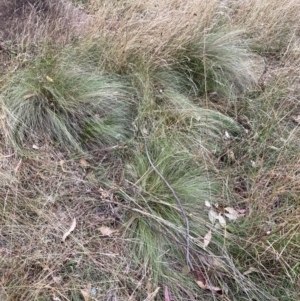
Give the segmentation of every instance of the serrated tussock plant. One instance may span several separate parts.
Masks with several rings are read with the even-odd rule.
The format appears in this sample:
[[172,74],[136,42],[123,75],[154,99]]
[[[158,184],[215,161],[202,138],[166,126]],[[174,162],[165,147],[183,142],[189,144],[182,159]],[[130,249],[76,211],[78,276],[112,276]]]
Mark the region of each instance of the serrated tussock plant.
[[123,141],[130,135],[131,108],[133,97],[127,85],[117,76],[109,76],[97,71],[88,69],[83,66],[72,64],[70,59],[61,62],[58,58],[42,58],[32,65],[17,71],[4,88],[1,96],[6,129],[9,139],[15,147],[21,148],[27,146],[31,143],[42,143],[48,141],[56,142],[67,149],[80,150],[86,145],[109,145]]
[[[128,235],[137,239],[137,243],[135,244],[138,258],[147,262],[153,271],[156,282],[162,269],[165,255],[167,256],[167,250],[174,242],[178,242],[178,247],[177,254],[184,264],[185,252],[185,234],[186,220],[180,207],[169,188],[158,174],[152,168],[149,159],[173,188],[181,202],[187,215],[197,207],[201,208],[206,199],[214,198],[216,191],[215,183],[211,183],[201,165],[194,162],[193,157],[188,153],[176,148],[176,145],[166,141],[166,139],[154,139],[136,149],[131,161],[126,164],[125,169],[125,176],[128,183],[128,191],[122,191],[123,196],[128,199],[136,210],[130,217],[126,227],[130,230]],[[149,157],[145,155],[145,148],[146,146]],[[157,259],[161,256],[160,260]]]
[[207,98],[210,93],[217,93],[231,100],[236,100],[239,95],[246,90],[254,85],[256,80],[255,69],[255,62],[252,54],[248,51],[246,42],[242,38],[243,31],[229,31],[225,29],[219,28],[216,31],[212,30],[208,32],[204,32],[197,38],[190,41],[178,51],[177,62],[179,70],[185,74],[191,85],[197,88],[197,94]]
[[[182,275],[172,263],[176,262],[182,267],[188,265],[187,249],[192,263],[192,269],[199,268],[206,273],[206,278],[212,283],[220,285],[233,300],[237,300],[241,297],[257,297],[271,300],[269,295],[264,291],[259,289],[256,284],[242,275],[226,247],[226,243],[235,239],[228,232],[225,236],[224,230],[213,227],[208,218],[208,212],[205,208],[205,201],[217,202],[218,198],[218,189],[219,185],[213,174],[205,170],[205,162],[197,161],[187,152],[180,149],[170,139],[167,143],[165,139],[151,139],[143,145],[140,145],[131,160],[125,167],[125,175],[127,183],[127,189],[120,192],[125,199],[131,203],[131,213],[126,224],[126,236],[132,239],[132,246],[135,259],[142,264],[145,274],[147,270],[155,285],[162,284],[166,280],[171,287],[174,295],[180,296],[182,287],[178,286],[179,278],[187,284],[190,290],[195,289],[195,283],[191,283]],[[214,234],[209,248],[205,249],[202,244],[203,238],[210,228]],[[227,280],[223,283],[224,276]],[[214,265],[211,260],[215,260]]]
[[140,99],[134,124],[139,136],[149,136],[159,138],[170,139],[174,142],[177,141],[177,147],[185,148],[189,152],[194,155],[199,154],[212,153],[221,149],[225,138],[225,130],[234,137],[238,137],[241,133],[241,128],[233,119],[215,110],[208,109],[193,101],[188,88],[183,84],[187,81],[184,75],[172,70],[162,71],[158,69],[152,72],[138,73],[135,80],[136,93]]

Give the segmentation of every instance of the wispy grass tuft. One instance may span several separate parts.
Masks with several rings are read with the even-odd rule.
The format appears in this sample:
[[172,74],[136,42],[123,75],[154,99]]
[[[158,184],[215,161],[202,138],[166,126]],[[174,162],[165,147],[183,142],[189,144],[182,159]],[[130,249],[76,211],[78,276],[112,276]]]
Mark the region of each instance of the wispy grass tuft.
[[[145,153],[144,145],[140,145],[140,150],[136,150],[133,158],[126,165],[125,178],[127,182],[128,189],[121,192],[125,199],[129,200],[133,211],[126,225],[128,236],[134,238],[134,253],[138,261],[142,263],[146,271],[150,271],[153,282],[156,286],[165,278],[172,268],[172,261],[176,258],[183,266],[187,264],[186,259],[186,221],[179,205],[169,189],[158,174],[153,170]],[[215,198],[215,186],[207,177],[201,166],[196,167],[193,158],[189,153],[177,150],[175,145],[168,143],[163,139],[156,139],[149,142],[147,147],[152,162],[172,187],[181,201],[188,219],[190,219],[190,213],[195,211],[195,207],[203,208],[204,200]],[[198,233],[205,234],[205,229],[199,225]],[[194,230],[195,225],[190,228]],[[192,232],[187,235],[192,235]]]
[[133,85],[136,87],[136,93],[140,100],[134,124],[137,137],[158,137],[176,142],[178,148],[184,149],[196,157],[204,155],[208,159],[208,154],[213,154],[221,151],[225,138],[225,131],[234,137],[239,137],[241,130],[240,126],[231,118],[215,110],[205,108],[205,104],[200,105],[194,101],[190,94],[186,77],[176,71],[170,70],[151,70],[147,72],[135,74]]
[[49,57],[45,56],[37,60],[35,64],[28,66],[16,72],[1,94],[3,101],[2,103],[8,137],[15,147],[22,148],[30,147],[33,143],[40,145],[48,141],[55,142],[68,149],[81,150],[84,145],[92,145],[107,146],[123,141],[131,135],[130,123],[131,117],[130,109],[133,99],[128,87],[119,77],[106,75],[96,70],[91,70],[71,63],[71,59],[61,60],[57,57]]
[[[197,288],[196,279],[192,282],[182,272],[183,267],[188,265],[186,254],[187,247],[186,236],[186,222],[179,205],[170,190],[159,175],[155,172],[141,145],[140,149],[126,166],[125,178],[127,182],[127,190],[121,191],[121,195],[130,202],[131,212],[125,225],[127,236],[132,239],[133,251],[136,260],[141,263],[145,274],[152,278],[155,285],[162,285],[166,280],[174,295],[179,297]],[[190,244],[189,249],[191,255],[192,269],[200,269],[210,285],[219,286],[233,300],[241,300],[240,298],[260,297],[271,301],[271,296],[259,287],[251,280],[243,276],[239,269],[238,263],[233,259],[227,249],[227,244],[230,245],[235,239],[225,230],[216,228],[209,222],[208,211],[203,203],[208,200],[213,203],[218,201],[218,182],[213,180],[213,175],[205,171],[205,165],[197,164],[189,153],[177,149],[175,145],[170,142],[166,143],[165,139],[156,139],[149,142],[149,152],[152,162],[175,192],[182,204],[189,222],[189,229],[188,236]],[[213,236],[210,246],[206,251],[203,245],[203,236],[211,229]],[[187,285],[184,289],[178,282],[180,278]],[[208,300],[213,300],[213,294],[207,296]],[[191,271],[190,276],[194,278],[195,271]]]
[[236,31],[228,31],[219,28],[216,30],[212,29],[211,31],[203,33],[197,37],[183,45],[181,50],[178,51],[178,56],[176,60],[180,67],[180,71],[184,73],[191,83],[191,85],[197,87],[197,94],[205,97],[207,101],[210,93],[217,93],[221,96],[225,96],[232,100],[236,100],[241,93],[253,86],[256,80],[255,72],[256,68],[253,56],[247,49],[247,45],[242,38],[242,32]]

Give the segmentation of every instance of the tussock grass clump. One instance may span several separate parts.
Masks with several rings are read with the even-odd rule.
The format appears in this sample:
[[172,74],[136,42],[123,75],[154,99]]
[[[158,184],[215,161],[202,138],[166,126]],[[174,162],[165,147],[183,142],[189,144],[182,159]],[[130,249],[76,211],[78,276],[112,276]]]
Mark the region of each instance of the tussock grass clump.
[[198,90],[198,94],[203,95],[208,98],[210,93],[217,93],[230,99],[235,100],[243,92],[254,85],[256,80],[255,72],[257,68],[253,57],[248,50],[245,42],[242,38],[242,32],[223,30],[219,28],[216,30],[212,29],[209,33],[205,32],[183,45],[178,51],[178,56],[176,60],[179,63],[181,72],[184,72],[190,81]]
[[140,99],[134,124],[137,138],[146,137],[159,138],[169,140],[176,144],[176,147],[186,151],[195,157],[204,155],[205,158],[209,160],[210,155],[222,151],[226,132],[238,139],[241,134],[241,128],[233,119],[215,110],[205,108],[205,102],[200,99],[196,102],[191,96],[188,86],[188,81],[185,76],[176,71],[170,70],[156,70],[145,73],[140,72],[135,75],[133,84],[136,88],[136,93]]
[[[179,298],[186,295],[197,294],[197,284],[189,279],[196,270],[200,270],[211,286],[220,286],[222,291],[233,300],[241,300],[241,298],[264,298],[264,300],[271,300],[271,296],[265,290],[260,288],[251,280],[244,277],[240,271],[238,264],[228,251],[226,246],[237,241],[230,233],[212,225],[208,217],[208,211],[204,205],[205,201],[217,202],[219,197],[217,180],[213,180],[213,175],[204,170],[206,166],[197,161],[188,153],[176,148],[176,144],[166,143],[165,139],[150,140],[145,146],[149,156],[145,155],[143,146],[136,153],[134,158],[127,164],[125,177],[128,183],[128,191],[121,191],[122,196],[129,201],[132,212],[126,225],[126,233],[132,240],[134,258],[142,265],[143,273],[152,279],[154,286],[168,284],[173,296]],[[208,249],[203,246],[203,237],[210,229],[213,233],[212,240]],[[189,264],[190,255],[192,274],[183,274],[182,269]],[[209,300],[214,300],[214,294],[208,294],[204,296]],[[152,163],[157,169],[161,176],[154,170]],[[180,203],[175,198],[173,191],[179,199]],[[166,180],[170,187],[165,184]]]
[[[186,244],[185,237],[186,219],[190,219],[190,211],[195,215],[199,214],[205,220],[202,212],[204,201],[215,197],[215,185],[209,181],[201,166],[194,167],[196,163],[191,155],[176,149],[175,144],[168,143],[163,139],[154,139],[145,145],[141,145],[140,150],[136,151],[133,158],[125,167],[125,177],[130,188],[122,193],[130,202],[134,211],[126,225],[129,237],[135,238],[133,244],[134,248],[133,253],[149,275],[156,286],[167,277],[173,273],[173,282],[176,272],[172,270],[172,261],[178,261],[183,266],[187,264],[186,259]],[[149,158],[155,166],[172,187],[181,201],[184,209],[184,213],[169,189],[158,174],[154,171],[150,164]],[[204,223],[199,225],[195,233],[205,235],[205,231]],[[188,235],[190,240],[194,235],[196,225],[192,223]],[[145,146],[150,155],[148,159],[145,153]]]
[[83,146],[88,144],[105,145],[110,145],[126,139],[130,134],[131,106],[133,97],[127,85],[117,76],[109,76],[71,63],[70,60],[62,61],[57,58],[49,58],[45,57],[40,59],[33,65],[17,71],[3,90],[1,96],[7,134],[10,141],[15,147],[21,148],[30,146],[34,143],[39,144],[48,141],[56,142],[68,149],[81,150]]
[[200,99],[195,100],[192,96],[193,95],[188,86],[188,81],[185,76],[176,71],[170,70],[150,70],[147,72],[137,72],[134,77],[133,82],[139,102],[137,110],[137,114],[134,123],[137,137],[161,137],[165,139],[173,139],[178,141],[177,147],[186,148],[194,154],[198,152],[214,152],[220,149],[224,143],[224,136],[226,131],[234,136],[238,137],[241,132],[239,125],[231,118],[217,111],[206,108],[204,100]]

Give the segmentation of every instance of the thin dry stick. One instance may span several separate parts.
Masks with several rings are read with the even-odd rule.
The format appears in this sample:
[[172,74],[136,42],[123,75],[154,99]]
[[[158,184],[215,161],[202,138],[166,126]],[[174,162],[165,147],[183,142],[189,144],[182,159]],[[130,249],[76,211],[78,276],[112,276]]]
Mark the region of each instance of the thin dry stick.
[[164,177],[158,170],[152,161],[148,151],[147,142],[145,142],[145,149],[148,160],[152,168],[163,181],[172,193],[177,202],[185,221],[186,227],[186,260],[188,265],[190,266],[191,270],[194,270],[193,265],[190,258],[190,243],[189,234],[190,230],[189,225],[189,221],[187,217],[186,213],[184,209],[181,201],[177,195],[172,187]]

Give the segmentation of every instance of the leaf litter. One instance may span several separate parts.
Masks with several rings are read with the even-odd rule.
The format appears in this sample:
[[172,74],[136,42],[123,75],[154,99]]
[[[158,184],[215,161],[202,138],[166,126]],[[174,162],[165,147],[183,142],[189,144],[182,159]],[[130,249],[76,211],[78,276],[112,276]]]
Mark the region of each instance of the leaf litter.
[[62,238],[62,242],[66,242],[65,241],[69,235],[73,232],[76,227],[76,218],[74,218],[70,227],[68,231],[64,233],[63,237]]

